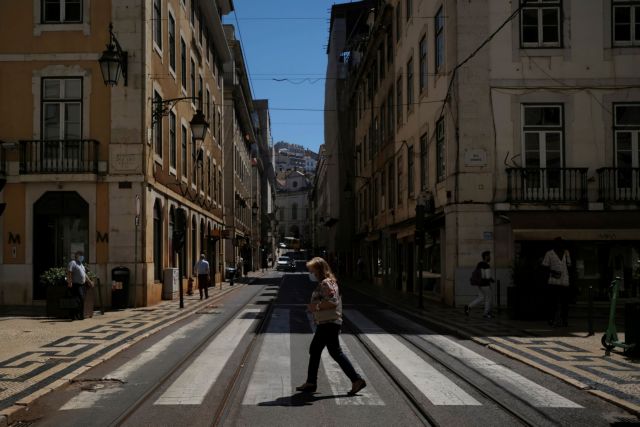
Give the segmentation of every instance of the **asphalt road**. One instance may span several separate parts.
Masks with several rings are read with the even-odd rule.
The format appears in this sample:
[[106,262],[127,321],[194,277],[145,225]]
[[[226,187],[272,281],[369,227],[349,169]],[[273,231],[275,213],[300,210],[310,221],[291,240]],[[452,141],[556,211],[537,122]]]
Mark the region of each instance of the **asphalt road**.
[[119,425],[135,426],[276,425],[306,426],[355,425],[382,426],[405,425],[610,425],[611,417],[624,414],[620,409],[558,380],[471,342],[442,334],[358,294],[344,293],[346,320],[341,340],[350,359],[367,380],[368,386],[356,396],[347,396],[351,383],[324,351],[316,394],[297,393],[294,388],[305,381],[309,346],[313,326],[304,309],[314,285],[306,273],[272,273],[248,286],[240,288],[219,301],[88,371],[71,384],[36,401],[29,414],[36,426],[96,426]]

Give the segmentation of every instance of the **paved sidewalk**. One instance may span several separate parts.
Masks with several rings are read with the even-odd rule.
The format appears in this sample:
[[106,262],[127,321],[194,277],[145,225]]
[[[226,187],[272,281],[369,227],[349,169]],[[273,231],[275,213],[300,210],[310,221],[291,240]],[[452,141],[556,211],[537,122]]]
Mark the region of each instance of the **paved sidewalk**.
[[216,304],[220,297],[227,293],[244,286],[263,274],[258,272],[252,272],[247,276],[236,281],[232,288],[227,281],[209,289],[209,298],[200,301],[197,288],[192,296],[184,295],[184,308],[180,310],[178,298],[149,307],[104,312],[95,311],[93,317],[80,321],[74,321],[37,316],[0,316],[0,427],[4,427],[14,422],[33,400],[62,386],[77,376],[149,336],[203,308]]
[[[594,324],[595,335],[588,336],[586,312],[578,307],[570,311],[569,327],[553,329],[541,321],[521,321],[509,320],[505,309],[493,319],[483,319],[481,308],[473,309],[469,317],[465,316],[461,308],[445,307],[435,302],[426,301],[424,310],[417,309],[417,296],[401,294],[370,283],[343,279],[344,286],[352,288],[413,315],[420,317],[428,322],[452,333],[472,340],[543,371],[602,398],[640,416],[640,356],[629,357],[616,349],[606,356],[600,341],[607,324],[608,308],[601,307],[596,313]],[[624,325],[622,320],[617,323],[618,329]],[[624,340],[624,333],[619,333],[619,338]]]

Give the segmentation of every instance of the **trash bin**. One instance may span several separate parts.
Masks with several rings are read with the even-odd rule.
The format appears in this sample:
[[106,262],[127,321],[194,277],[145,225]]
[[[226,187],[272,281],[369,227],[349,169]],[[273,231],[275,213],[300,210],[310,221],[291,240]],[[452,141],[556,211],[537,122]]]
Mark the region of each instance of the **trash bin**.
[[638,351],[638,346],[640,346],[640,302],[631,302],[625,304],[625,340],[624,340],[626,344],[636,344],[636,351]]
[[165,300],[171,300],[178,295],[179,291],[179,268],[168,268],[163,270],[163,276],[162,299]]
[[111,307],[114,309],[122,309],[127,307],[129,291],[129,286],[130,270],[126,267],[120,266],[112,269],[112,292]]

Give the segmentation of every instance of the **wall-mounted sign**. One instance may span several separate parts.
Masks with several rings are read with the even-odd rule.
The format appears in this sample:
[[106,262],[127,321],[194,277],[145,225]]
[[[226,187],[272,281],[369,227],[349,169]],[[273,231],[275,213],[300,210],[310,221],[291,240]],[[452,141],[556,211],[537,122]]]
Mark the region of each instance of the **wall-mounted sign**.
[[481,167],[487,165],[487,154],[485,150],[481,149],[471,149],[465,151],[464,156],[464,165],[471,167]]

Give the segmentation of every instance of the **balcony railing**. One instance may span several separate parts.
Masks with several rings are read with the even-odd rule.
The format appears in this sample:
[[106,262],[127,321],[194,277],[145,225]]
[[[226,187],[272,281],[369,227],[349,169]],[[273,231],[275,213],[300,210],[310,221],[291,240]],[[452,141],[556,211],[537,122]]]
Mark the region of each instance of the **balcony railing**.
[[619,168],[608,167],[597,169],[599,190],[599,202],[636,202],[640,201],[640,168]]
[[89,139],[81,140],[26,140],[20,141],[20,174],[75,173],[98,173],[98,141]]
[[507,201],[515,203],[544,203],[548,202],[565,203],[587,203],[587,168],[507,168],[508,187],[507,192]]

